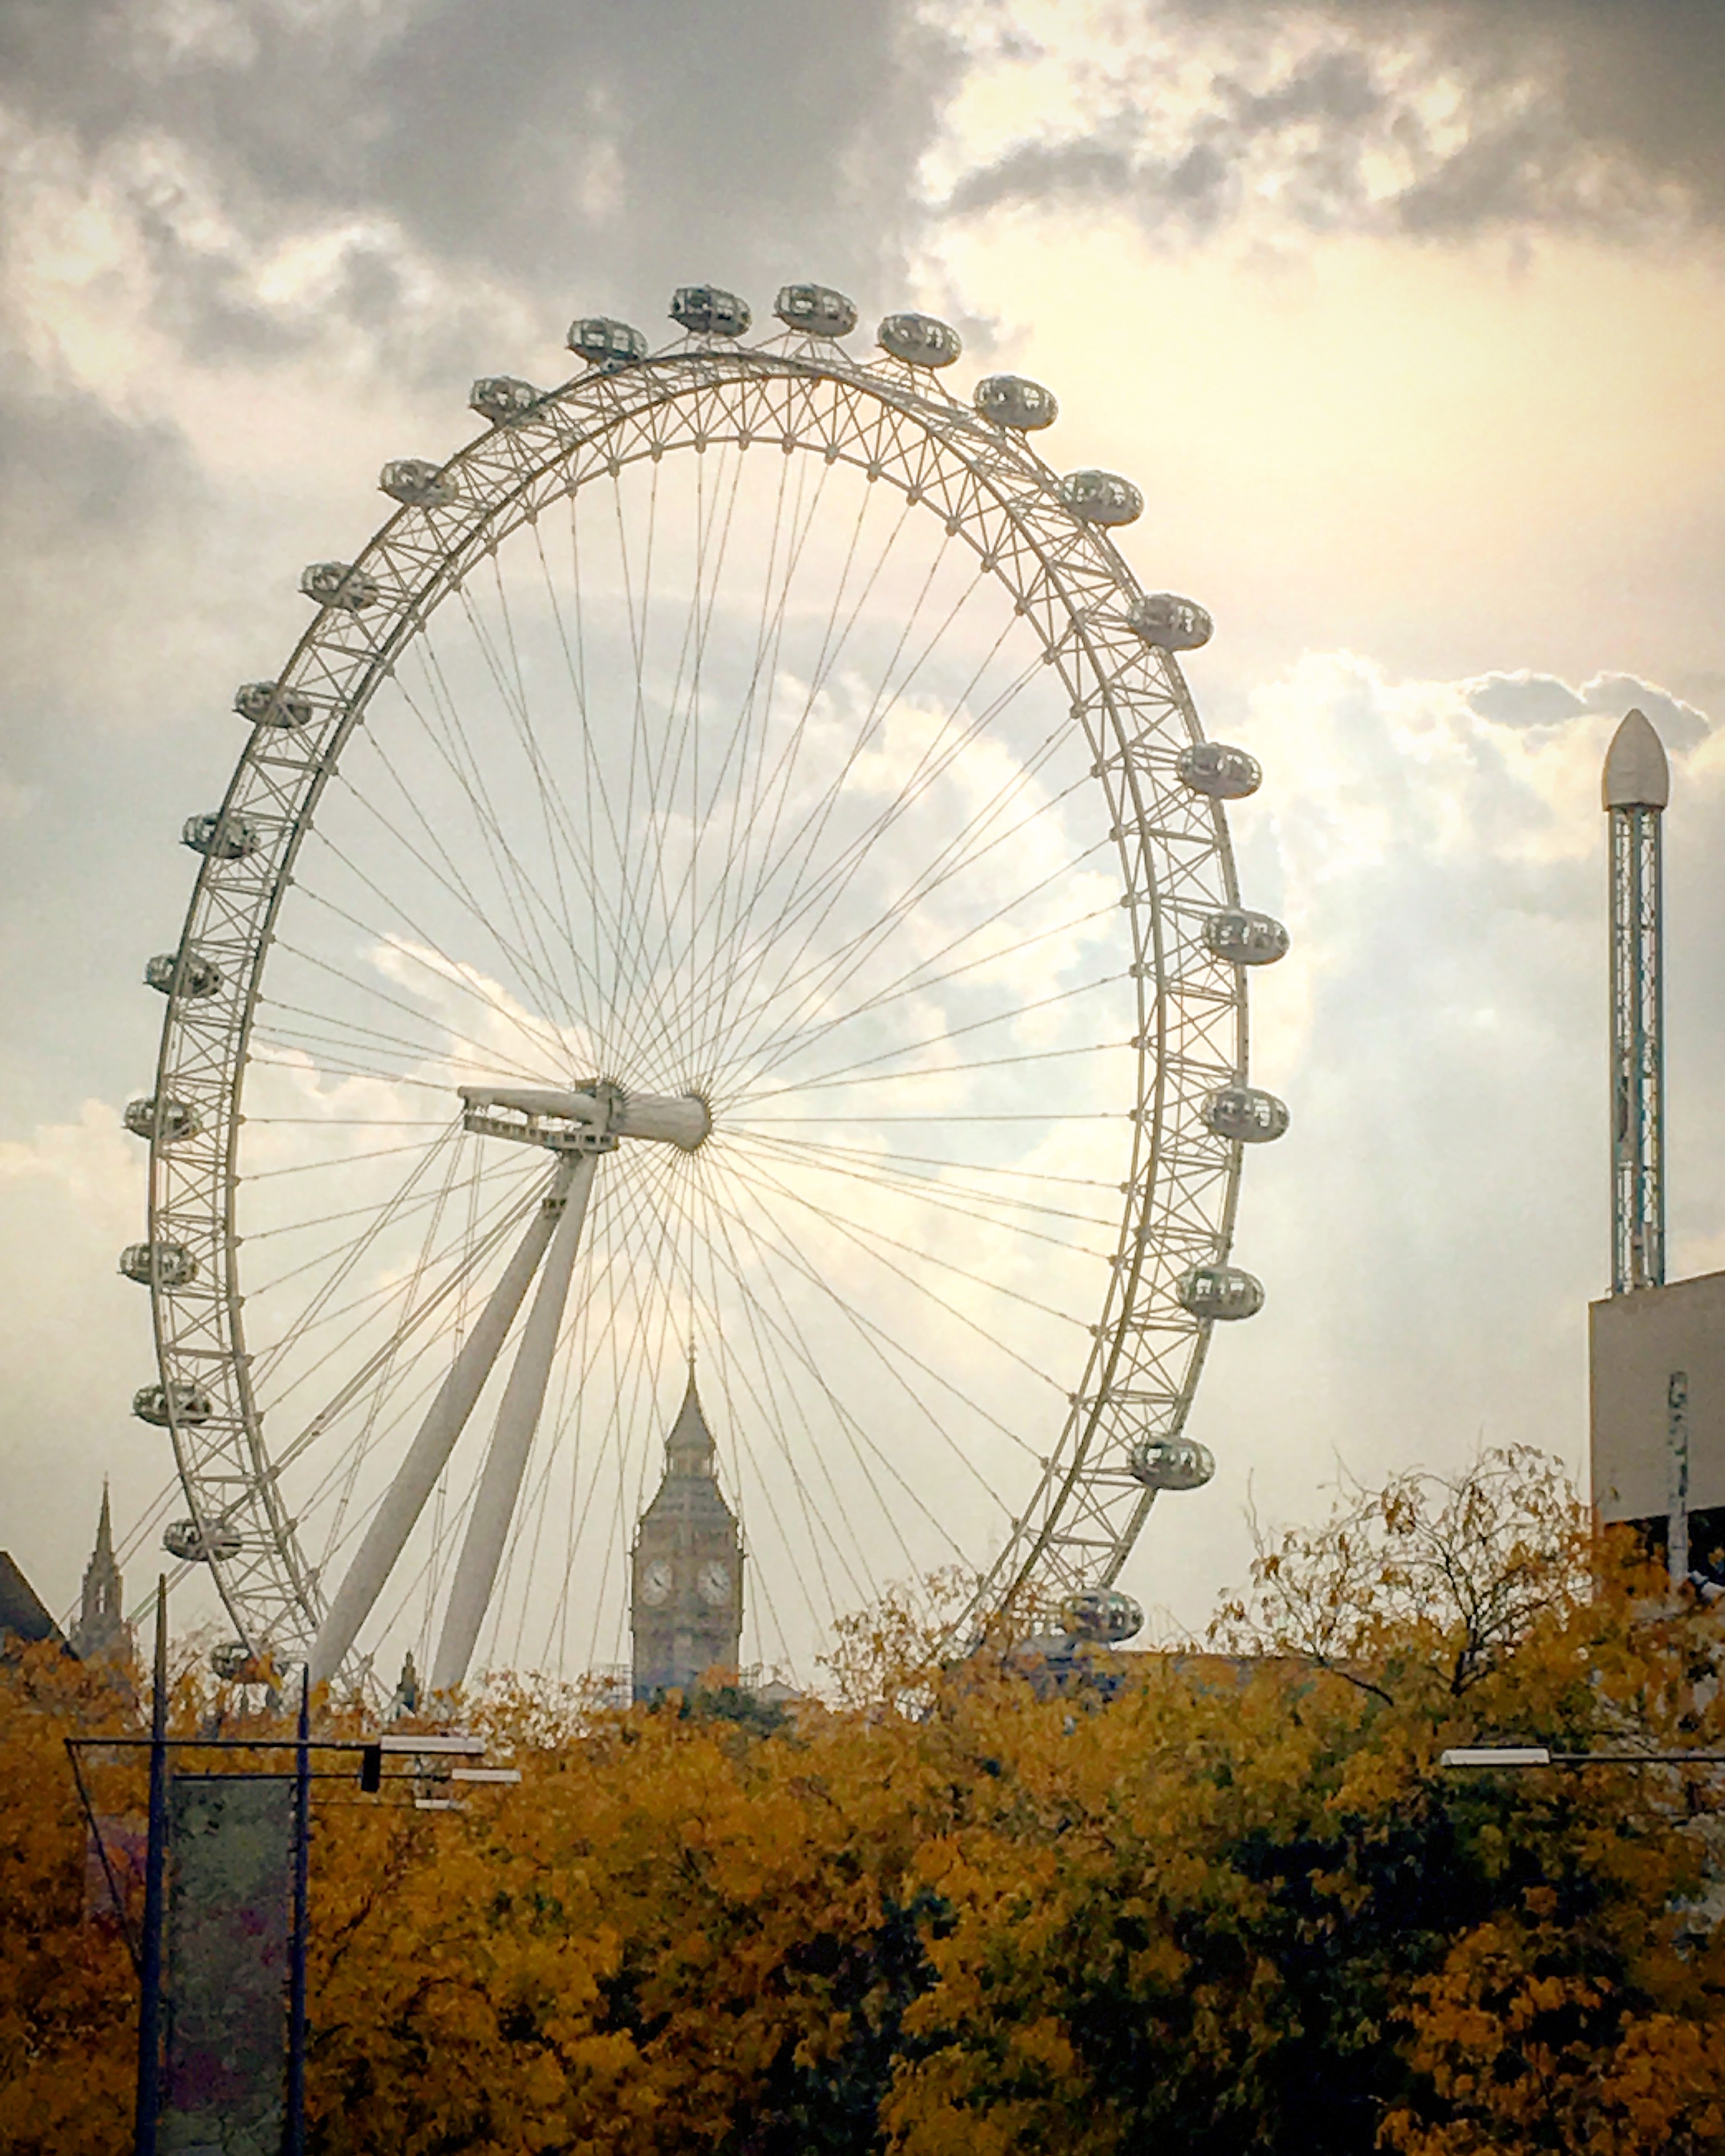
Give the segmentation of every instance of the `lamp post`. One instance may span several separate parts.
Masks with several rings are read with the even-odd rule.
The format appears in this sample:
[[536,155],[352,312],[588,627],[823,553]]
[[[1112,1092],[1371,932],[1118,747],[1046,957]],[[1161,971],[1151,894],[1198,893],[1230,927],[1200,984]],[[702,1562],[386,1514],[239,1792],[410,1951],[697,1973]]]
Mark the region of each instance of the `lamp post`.
[[1572,1769],[1599,1765],[1725,1765],[1725,1752],[1705,1752],[1691,1749],[1671,1751],[1595,1751],[1582,1753],[1554,1752],[1544,1746],[1488,1746],[1455,1748],[1442,1752],[1439,1764],[1443,1770],[1553,1768]]

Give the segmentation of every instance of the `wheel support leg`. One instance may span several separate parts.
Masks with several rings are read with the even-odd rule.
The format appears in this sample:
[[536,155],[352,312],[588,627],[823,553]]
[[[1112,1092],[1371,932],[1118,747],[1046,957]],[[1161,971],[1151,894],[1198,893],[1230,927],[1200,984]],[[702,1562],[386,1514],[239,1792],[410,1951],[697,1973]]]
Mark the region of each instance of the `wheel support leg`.
[[449,1693],[462,1685],[488,1607],[541,1413],[598,1158],[591,1152],[578,1155],[568,1192],[505,1392],[491,1444],[469,1518],[432,1671],[432,1690]]
[[571,1155],[561,1163],[547,1194],[429,1408],[411,1447],[343,1578],[311,1652],[311,1674],[314,1686],[336,1675],[386,1583],[480,1396],[529,1286],[563,1216],[579,1159]]

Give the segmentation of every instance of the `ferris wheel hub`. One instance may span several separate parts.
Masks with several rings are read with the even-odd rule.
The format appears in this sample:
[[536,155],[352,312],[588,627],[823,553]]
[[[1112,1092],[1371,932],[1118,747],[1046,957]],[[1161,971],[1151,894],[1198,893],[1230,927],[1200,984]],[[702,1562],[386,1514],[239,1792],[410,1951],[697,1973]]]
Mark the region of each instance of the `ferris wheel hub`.
[[696,1094],[672,1096],[630,1093],[606,1081],[596,1081],[586,1087],[568,1090],[537,1087],[460,1087],[464,1127],[470,1132],[507,1137],[563,1152],[612,1151],[622,1137],[659,1141],[691,1153],[706,1142],[713,1124],[707,1101]]

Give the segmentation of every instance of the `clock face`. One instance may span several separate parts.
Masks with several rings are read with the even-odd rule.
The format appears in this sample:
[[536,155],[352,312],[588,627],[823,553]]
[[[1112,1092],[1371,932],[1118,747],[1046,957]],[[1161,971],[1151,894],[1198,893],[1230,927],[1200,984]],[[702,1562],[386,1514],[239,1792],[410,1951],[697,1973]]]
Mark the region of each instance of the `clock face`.
[[702,1565],[697,1578],[697,1587],[701,1598],[710,1605],[716,1607],[729,1599],[731,1589],[731,1573],[727,1565],[720,1561],[712,1561]]
[[651,1606],[660,1606],[669,1599],[672,1584],[672,1569],[669,1559],[659,1558],[651,1561],[642,1568],[639,1578],[639,1590],[643,1601]]

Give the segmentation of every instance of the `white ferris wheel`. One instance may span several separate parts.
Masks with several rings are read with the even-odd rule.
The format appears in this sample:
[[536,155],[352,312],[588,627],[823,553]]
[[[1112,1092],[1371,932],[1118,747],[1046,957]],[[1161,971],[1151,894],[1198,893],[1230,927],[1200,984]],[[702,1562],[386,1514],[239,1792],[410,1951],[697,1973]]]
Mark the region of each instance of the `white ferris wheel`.
[[186,1513],[165,1536],[177,1560],[208,1568],[235,1630],[219,1668],[296,1661],[357,1680],[410,1646],[440,1686],[494,1666],[578,1672],[623,1660],[629,1546],[693,1358],[748,1558],[746,1658],[808,1674],[833,1616],[908,1577],[954,1566],[973,1582],[973,1623],[1009,1603],[1118,1639],[1138,1620],[1113,1583],[1158,1493],[1199,1487],[1212,1462],[1183,1432],[1214,1322],[1251,1315],[1262,1289],[1227,1262],[1243,1145],[1280,1136],[1286,1110],[1247,1081],[1245,968],[1281,956],[1286,932],[1240,905],[1222,803],[1259,783],[1250,757],[1204,739],[1175,656],[1210,634],[1201,608],[1141,589],[1111,536],[1143,506],[1122,477],[1050,468],[1030,443],[1056,416],[1049,391],[1010,374],[949,392],[959,337],[927,316],[891,315],[865,360],[844,348],[857,312],[838,292],[788,285],[762,342],[741,300],[709,286],[680,290],[665,348],[608,318],[574,323],[575,378],[550,391],[506,377],[474,384],[483,431],[447,461],[388,464],[388,518],[358,556],[304,572],[313,619],[280,675],[238,691],[247,735],[221,805],[186,824],[198,872],[179,945],[146,969],[167,1002],[154,1089],[126,1118],[151,1148],[148,1235],[121,1262],[151,1292],[160,1372],[134,1410],[167,1431]]

